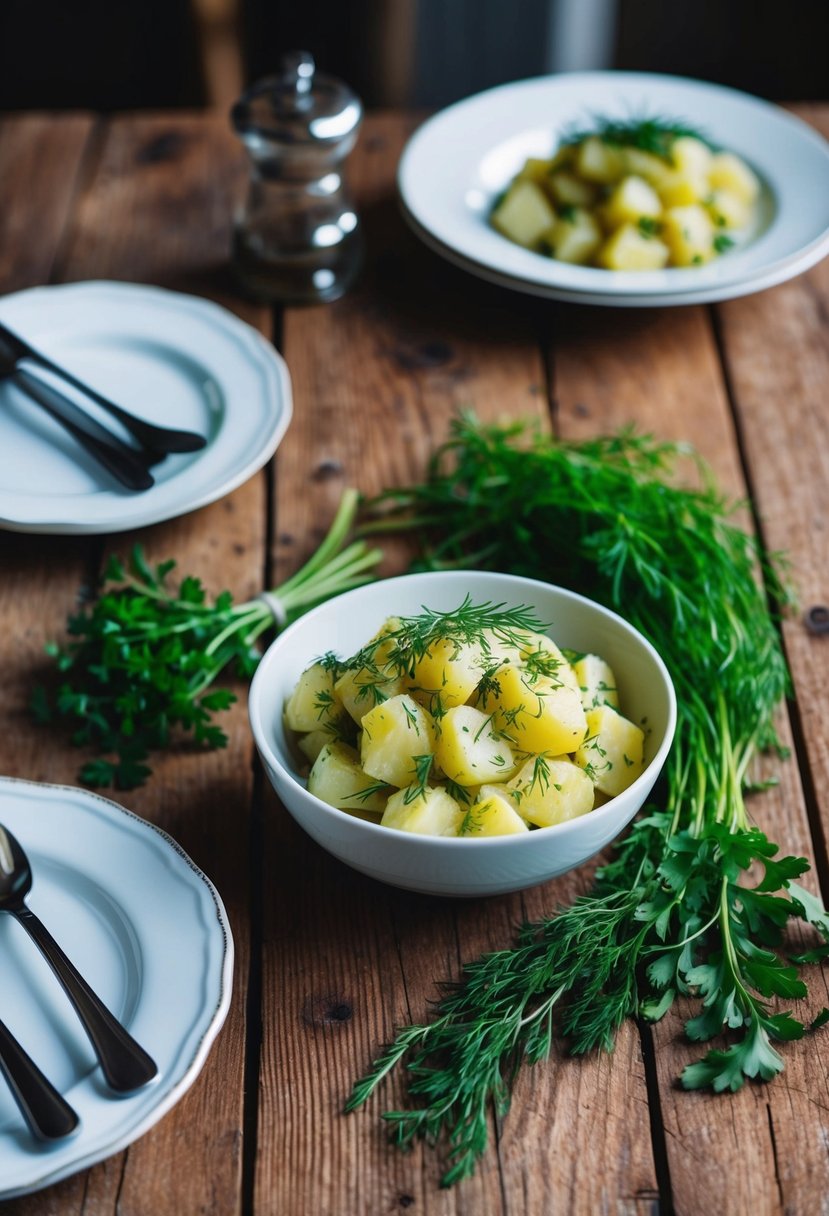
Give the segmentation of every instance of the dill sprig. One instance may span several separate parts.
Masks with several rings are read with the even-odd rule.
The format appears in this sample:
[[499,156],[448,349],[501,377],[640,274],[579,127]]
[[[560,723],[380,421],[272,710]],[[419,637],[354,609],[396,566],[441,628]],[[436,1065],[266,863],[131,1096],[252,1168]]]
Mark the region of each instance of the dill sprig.
[[[208,748],[224,747],[228,739],[213,717],[238,699],[230,689],[213,687],[220,674],[229,668],[240,678],[250,678],[259,661],[258,638],[276,626],[272,607],[264,597],[236,605],[227,590],[210,603],[199,579],[187,576],[174,588],[168,583],[176,562],[168,560],[151,568],[138,545],[127,562],[111,556],[104,572],[101,592],[93,604],[68,618],[69,644],[46,647],[64,678],[52,697],[40,686],[32,697],[32,709],[41,723],[62,719],[71,729],[73,742],[97,754],[80,769],[80,779],[88,785],[130,789],[150,776],[149,753],[169,746],[176,729],[190,733],[195,743]],[[274,591],[289,623],[318,602],[367,582],[381,555],[361,541],[349,541],[357,506],[358,493],[347,489],[326,539],[303,567]],[[318,701],[321,717],[328,708],[321,693]]]
[[[410,528],[433,542],[419,568],[481,566],[563,583],[619,611],[655,645],[671,671],[678,699],[678,733],[664,773],[664,801],[635,823],[584,898],[521,930],[516,944],[467,965],[458,982],[447,989],[430,1023],[404,1028],[353,1090],[347,1110],[362,1104],[393,1067],[406,1061],[412,1108],[386,1113],[394,1142],[402,1147],[421,1137],[447,1146],[446,1186],[470,1175],[487,1144],[489,1112],[506,1113],[516,1068],[546,1058],[557,1034],[575,1054],[609,1047],[626,1017],[661,1018],[679,993],[697,1000],[698,1010],[685,1024],[689,1039],[704,1042],[724,1035],[724,1041],[682,1072],[684,1087],[736,1091],[747,1078],[770,1080],[784,1065],[775,1043],[802,1036],[804,1025],[772,1002],[799,1000],[807,991],[796,967],[825,956],[828,945],[786,961],[780,951],[789,918],[806,920],[829,939],[829,917],[818,900],[794,881],[809,867],[804,858],[784,857],[751,822],[745,804],[749,764],[759,749],[780,747],[772,718],[789,682],[774,615],[790,601],[779,563],[731,521],[732,507],[720,496],[705,465],[686,447],[631,433],[579,443],[562,443],[524,426],[486,427],[467,414],[456,422],[449,442],[435,454],[423,484],[388,492],[373,506],[384,515],[365,531]],[[689,489],[676,481],[677,464],[690,458],[700,486]],[[754,887],[745,886],[747,870],[758,863],[764,876]]]
[[605,116],[594,115],[591,124],[583,128],[573,127],[565,131],[561,142],[565,145],[575,145],[592,136],[596,136],[606,144],[616,147],[636,148],[670,162],[672,158],[672,147],[678,138],[693,137],[715,148],[706,134],[683,119],[664,115],[650,115],[640,114],[624,119],[612,119]]

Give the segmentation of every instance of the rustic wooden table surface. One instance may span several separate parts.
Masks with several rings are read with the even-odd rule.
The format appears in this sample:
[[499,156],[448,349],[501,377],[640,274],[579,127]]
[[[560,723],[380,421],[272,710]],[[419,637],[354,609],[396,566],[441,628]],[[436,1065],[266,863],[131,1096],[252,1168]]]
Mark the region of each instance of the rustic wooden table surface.
[[[754,519],[771,549],[788,549],[802,608],[829,602],[828,262],[785,286],[724,305],[652,311],[595,310],[536,301],[485,285],[442,263],[405,231],[394,202],[395,163],[415,120],[394,114],[370,117],[352,162],[371,255],[360,289],[336,305],[275,313],[242,300],[227,271],[231,216],[247,172],[236,141],[222,117],[165,114],[98,119],[84,115],[8,117],[0,125],[0,292],[81,279],[116,279],[158,284],[215,298],[259,328],[285,353],[293,379],[296,415],[274,462],[235,493],[210,507],[139,533],[152,559],[174,556],[212,588],[248,597],[289,573],[314,548],[346,484],[367,492],[420,476],[427,452],[445,435],[453,410],[471,404],[487,420],[530,415],[567,438],[590,436],[631,423],[666,438],[691,440],[707,456],[730,494],[750,497]],[[229,747],[205,756],[185,750],[164,757],[147,786],[121,796],[121,802],[171,833],[220,888],[233,922],[237,959],[232,1010],[202,1074],[179,1105],[130,1149],[40,1194],[3,1205],[14,1216],[196,1213],[346,1216],[403,1211],[464,1216],[564,1213],[813,1213],[829,1211],[829,1039],[784,1046],[786,1071],[773,1085],[749,1085],[733,1098],[683,1093],[674,1080],[695,1049],[683,1040],[678,1015],[650,1028],[626,1025],[613,1054],[576,1061],[560,1056],[519,1079],[513,1105],[475,1179],[449,1192],[438,1190],[439,1163],[428,1149],[402,1157],[387,1146],[377,1114],[402,1096],[393,1084],[366,1113],[340,1115],[350,1084],[398,1023],[425,1015],[436,979],[457,975],[461,960],[508,942],[518,919],[535,917],[587,887],[586,870],[517,896],[462,903],[403,894],[348,871],[310,842],[283,812],[256,765],[243,700],[229,715]],[[51,782],[74,782],[79,755],[31,725],[25,705],[48,639],[57,638],[80,589],[92,585],[108,550],[124,550],[134,536],[59,538],[3,534],[0,540],[0,773]],[[812,637],[795,614],[783,627],[795,690],[782,726],[793,747],[792,760],[774,765],[781,784],[751,805],[762,826],[785,850],[814,858],[811,880],[829,894],[829,637]],[[829,108],[799,107],[800,113],[829,134]],[[816,1007],[829,1002],[825,981],[815,969],[811,985]]]

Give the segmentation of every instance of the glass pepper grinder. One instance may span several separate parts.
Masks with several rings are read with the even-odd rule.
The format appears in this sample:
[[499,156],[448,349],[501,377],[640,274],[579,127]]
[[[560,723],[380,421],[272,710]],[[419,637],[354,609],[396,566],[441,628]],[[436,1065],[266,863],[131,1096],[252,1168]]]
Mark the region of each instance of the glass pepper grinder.
[[312,55],[297,51],[285,57],[280,74],[254,84],[232,108],[231,119],[251,158],[251,178],[247,200],[236,220],[234,235],[234,265],[244,285],[260,299],[289,303],[313,303],[337,299],[354,282],[362,262],[362,239],[359,221],[343,181],[343,162],[355,144],[364,109],[358,97],[341,81],[317,73]]

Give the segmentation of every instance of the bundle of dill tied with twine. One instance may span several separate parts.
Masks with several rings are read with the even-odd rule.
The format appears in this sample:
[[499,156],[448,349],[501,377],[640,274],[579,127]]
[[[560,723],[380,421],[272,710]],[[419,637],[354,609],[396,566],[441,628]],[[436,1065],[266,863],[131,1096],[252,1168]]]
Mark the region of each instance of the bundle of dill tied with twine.
[[[666,766],[662,805],[648,807],[595,878],[591,892],[540,922],[523,926],[516,944],[467,965],[458,983],[451,984],[428,1024],[403,1027],[352,1092],[347,1110],[361,1105],[394,1067],[406,1063],[411,1108],[386,1112],[394,1142],[404,1148],[418,1137],[447,1146],[446,1186],[470,1175],[487,1144],[489,1110],[506,1113],[516,1066],[545,1059],[557,1033],[575,1054],[612,1046],[616,1031],[630,1015],[659,1020],[681,993],[697,1007],[685,1026],[689,1039],[702,1042],[726,1033],[723,1043],[683,1070],[684,1087],[736,1091],[747,1078],[772,1079],[784,1066],[775,1042],[800,1038],[806,1027],[778,1005],[807,995],[797,965],[824,957],[829,945],[788,960],[780,951],[789,918],[806,920],[829,939],[829,918],[818,900],[794,881],[809,867],[804,858],[785,857],[749,819],[745,803],[751,761],[760,750],[780,747],[772,719],[789,683],[775,615],[790,602],[778,565],[732,519],[705,466],[687,448],[627,432],[595,441],[563,443],[525,426],[486,427],[467,414],[456,421],[449,441],[434,455],[423,484],[389,491],[372,505],[380,518],[363,532],[409,529],[428,540],[418,568],[484,567],[554,582],[586,594],[617,611],[652,642],[671,671],[678,699],[676,741]],[[692,456],[702,488],[686,489],[675,481],[677,461]],[[763,868],[762,881],[747,887],[746,872],[756,862]],[[825,1008],[811,1025],[829,1020]]]

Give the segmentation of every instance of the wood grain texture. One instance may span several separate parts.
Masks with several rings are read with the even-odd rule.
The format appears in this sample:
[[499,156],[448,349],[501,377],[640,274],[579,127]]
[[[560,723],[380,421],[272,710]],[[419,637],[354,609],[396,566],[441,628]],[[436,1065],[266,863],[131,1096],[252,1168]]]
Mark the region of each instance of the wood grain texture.
[[[521,896],[455,903],[393,891],[351,873],[310,844],[274,805],[267,813],[263,1008],[284,1011],[264,1026],[256,1207],[262,1213],[374,1213],[408,1208],[428,1213],[500,1213],[524,1211],[649,1211],[655,1190],[644,1078],[636,1028],[626,1028],[616,1056],[578,1064],[557,1059],[522,1080],[514,1107],[475,1178],[450,1192],[438,1191],[439,1161],[429,1149],[402,1156],[387,1148],[378,1114],[405,1101],[398,1077],[363,1110],[345,1119],[338,1113],[351,1085],[397,1024],[426,1016],[436,980],[457,975],[461,962],[509,942],[520,919],[539,916],[585,887],[584,873]],[[472,405],[485,420],[546,416],[545,374],[538,341],[546,308],[532,301],[470,280],[423,249],[404,228],[393,200],[393,172],[407,126],[397,118],[371,118],[353,166],[371,256],[360,288],[332,308],[286,312],[283,344],[293,374],[297,412],[292,429],[278,456],[276,565],[289,570],[298,562],[297,541],[330,515],[345,483],[369,493],[422,476],[426,456],[445,436],[456,409]],[[586,1137],[579,1155],[561,1151],[577,1118],[598,1119],[612,1146]],[[402,553],[395,550],[388,569],[399,569]]]
[[[51,1203],[56,1211],[158,1213],[181,1212],[228,1214],[240,1209],[246,988],[249,963],[249,815],[253,793],[252,752],[242,688],[239,702],[223,720],[230,739],[226,750],[206,755],[184,745],[154,762],[155,773],[144,788],[118,796],[126,806],[170,832],[218,886],[228,910],[236,943],[234,998],[228,1022],[195,1085],[170,1115],[127,1151],[42,1194],[14,1203],[9,1210],[32,1215]],[[233,193],[244,171],[236,144],[221,122],[176,116],[116,119],[102,134],[97,167],[79,195],[62,248],[60,272],[64,279],[125,278],[197,290],[231,305],[266,332],[270,329],[267,311],[235,300],[227,273]],[[176,556],[180,574],[197,573],[213,595],[228,586],[239,599],[262,591],[266,549],[265,481],[261,473],[233,494],[195,514],[111,540],[111,548],[124,554],[137,539],[152,561]],[[96,558],[102,546],[96,542],[35,537],[16,544],[28,587],[39,587],[35,572],[53,570],[55,554],[72,556],[73,565],[43,586],[40,600],[26,602],[25,615],[32,633],[56,636],[77,591],[79,561],[86,560],[92,578],[98,565],[85,556],[90,546]],[[21,720],[17,732],[20,743],[4,757],[16,772],[73,782],[81,756],[66,746],[44,747],[44,736]],[[31,679],[31,670],[21,672],[20,693]]]

